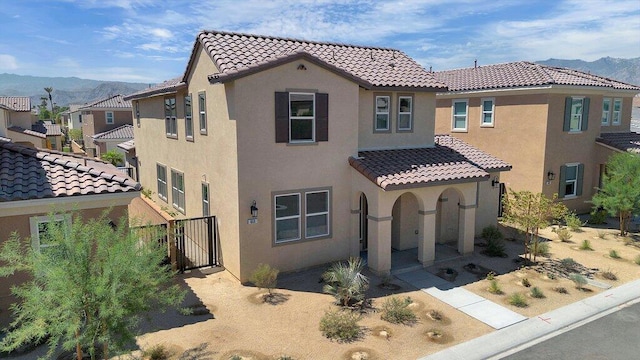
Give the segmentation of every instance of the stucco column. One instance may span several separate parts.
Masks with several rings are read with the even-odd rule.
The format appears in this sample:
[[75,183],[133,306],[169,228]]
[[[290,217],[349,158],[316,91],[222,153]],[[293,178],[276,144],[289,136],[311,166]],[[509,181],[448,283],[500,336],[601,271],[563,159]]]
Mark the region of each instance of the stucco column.
[[368,217],[368,241],[368,267],[377,275],[387,275],[390,273],[391,265],[391,216],[378,218],[370,215]]
[[475,225],[475,218],[476,204],[472,205],[459,205],[459,229],[458,248],[458,252],[463,255],[469,255],[473,253],[474,247]]
[[422,263],[424,267],[433,265],[435,258],[436,227],[436,218],[437,210],[432,210],[424,211],[421,210],[418,212],[419,216],[419,227],[418,248],[418,260]]

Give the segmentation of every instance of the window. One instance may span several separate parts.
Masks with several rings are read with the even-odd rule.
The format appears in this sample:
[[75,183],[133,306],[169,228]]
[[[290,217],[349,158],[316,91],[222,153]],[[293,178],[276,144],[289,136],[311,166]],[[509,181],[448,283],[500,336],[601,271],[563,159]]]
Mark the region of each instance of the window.
[[193,128],[192,111],[191,96],[190,94],[184,97],[185,126],[185,131],[187,140],[193,140]]
[[199,115],[200,133],[203,134],[207,134],[207,126],[206,105],[206,97],[205,92],[200,92],[198,93]]
[[140,116],[139,105],[139,101],[135,101],[135,111],[136,121],[137,127],[140,127]]
[[[326,237],[330,235],[330,189],[313,189],[313,190],[294,192],[282,194],[278,194],[274,196],[274,212],[275,244],[299,240],[308,240]],[[300,231],[304,228],[304,232]]]
[[453,130],[466,131],[467,129],[467,122],[468,100],[454,100],[452,105],[453,119]]
[[82,114],[80,114],[78,115],[79,123],[82,123]]
[[201,182],[202,200],[203,216],[208,216],[210,215],[209,190],[209,184],[203,182],[202,184]]
[[375,96],[375,120],[374,131],[390,131],[390,116],[391,100],[390,96]]
[[620,125],[621,121],[621,119],[622,99],[618,98],[617,97],[614,101],[613,108],[612,125]]
[[175,96],[170,98],[165,98],[165,125],[166,133],[167,137],[177,138],[177,127],[176,118],[177,114],[176,109],[176,100]]
[[560,181],[559,196],[562,198],[573,197],[582,195],[582,181],[584,170],[584,165],[577,163],[564,164],[566,165],[561,166],[560,173]]
[[482,106],[481,121],[481,126],[490,127],[494,125],[494,99],[481,99]]
[[611,111],[611,99],[609,98],[604,98],[603,101],[602,117],[601,124],[604,126],[608,126],[610,122]]
[[412,131],[412,112],[413,96],[399,96],[398,101],[398,117],[397,121],[398,125],[398,131]]
[[172,193],[172,204],[174,208],[175,208],[184,214],[185,212],[185,197],[184,174],[176,170],[172,169],[171,171]]
[[114,124],[114,113],[110,111],[106,111],[105,114],[106,124]]
[[275,92],[275,131],[276,143],[311,143],[315,142],[328,141],[328,94],[324,93],[310,93],[298,92],[294,93],[284,92]]
[[565,115],[563,127],[563,130],[569,132],[577,132],[586,131],[588,127],[589,98],[583,97],[567,97],[565,103]]
[[51,238],[48,233],[52,226],[66,226],[66,230],[70,227],[71,219],[69,215],[55,215],[51,216],[44,216],[32,217],[29,219],[33,250],[40,251],[45,250],[45,249],[56,245]]
[[314,114],[315,106],[315,94],[305,93],[289,93],[290,115],[290,142],[313,142],[315,138],[314,134],[315,124],[315,118]]
[[167,174],[166,167],[162,165],[158,164],[156,165],[157,171],[157,189],[158,197],[163,200],[167,202]]

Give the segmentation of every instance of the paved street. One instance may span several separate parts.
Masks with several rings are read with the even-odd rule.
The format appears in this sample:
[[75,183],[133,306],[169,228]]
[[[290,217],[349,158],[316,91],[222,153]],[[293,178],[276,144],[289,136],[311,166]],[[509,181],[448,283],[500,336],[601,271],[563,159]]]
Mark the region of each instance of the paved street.
[[503,359],[508,360],[549,359],[559,360],[570,359],[590,360],[595,359],[620,360],[636,359],[640,358],[640,302],[615,312],[577,328],[561,334]]

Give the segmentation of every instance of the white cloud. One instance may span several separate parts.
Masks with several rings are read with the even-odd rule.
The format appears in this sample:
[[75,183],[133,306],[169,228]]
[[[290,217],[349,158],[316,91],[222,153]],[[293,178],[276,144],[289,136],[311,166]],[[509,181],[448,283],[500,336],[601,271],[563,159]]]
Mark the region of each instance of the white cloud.
[[157,28],[153,28],[148,30],[151,35],[158,37],[162,39],[170,39],[174,36],[173,35],[171,31],[167,29]]
[[18,64],[16,59],[14,56],[5,54],[0,54],[0,70],[5,71],[10,71],[18,69]]

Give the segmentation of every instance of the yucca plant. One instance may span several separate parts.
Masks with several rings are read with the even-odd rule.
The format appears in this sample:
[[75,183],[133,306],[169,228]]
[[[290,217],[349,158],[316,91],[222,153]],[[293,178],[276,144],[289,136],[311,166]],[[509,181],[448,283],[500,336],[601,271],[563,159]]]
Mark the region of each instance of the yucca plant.
[[348,306],[364,300],[366,291],[369,285],[369,279],[361,273],[364,266],[361,258],[356,258],[352,257],[346,263],[342,262],[335,262],[322,276],[325,283],[323,290],[325,293],[330,294],[335,297],[339,304],[343,306]]

